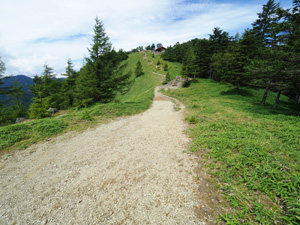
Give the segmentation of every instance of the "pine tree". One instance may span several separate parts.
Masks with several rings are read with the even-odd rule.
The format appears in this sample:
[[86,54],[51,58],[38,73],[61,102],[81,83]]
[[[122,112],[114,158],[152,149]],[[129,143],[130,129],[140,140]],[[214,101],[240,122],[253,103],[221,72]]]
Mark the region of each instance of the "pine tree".
[[34,83],[30,88],[32,92],[35,96],[32,100],[33,100],[33,102],[30,106],[29,110],[29,114],[31,118],[42,118],[48,116],[47,110],[49,107],[58,108],[59,110],[62,99],[61,92],[61,81],[57,79],[54,79],[53,70],[54,69],[46,64],[45,63],[43,74],[40,76],[35,75],[33,79]]
[[213,34],[209,35],[210,36],[209,39],[212,43],[212,44],[213,50],[212,48],[213,53],[223,52],[227,47],[228,46],[230,41],[229,37],[229,33],[224,31],[218,27],[215,27],[213,30]]
[[198,73],[198,66],[196,62],[196,59],[192,45],[190,45],[188,49],[186,59],[183,63],[183,69],[181,75],[186,78],[191,77],[195,78]]
[[168,71],[165,78],[166,83],[170,82],[171,81],[171,77],[169,71]]
[[[1,56],[0,58],[0,97],[1,97],[8,94],[8,88],[1,87],[4,83],[3,79],[5,78],[3,77],[5,70],[6,70],[4,62],[1,60]],[[4,109],[3,110],[3,105],[1,101],[0,102],[0,124],[6,122],[6,115],[5,117],[6,113]]]
[[74,103],[75,95],[75,88],[77,76],[78,73],[74,70],[74,66],[71,60],[72,59],[68,59],[67,64],[65,76],[66,74],[67,78],[63,81],[62,86],[61,92],[63,97],[62,98],[62,103],[60,104],[62,108],[65,108],[72,107]]
[[138,61],[135,68],[135,73],[136,77],[138,77],[144,74],[142,67],[142,65],[140,61]]
[[261,13],[258,13],[258,18],[252,25],[254,30],[256,34],[260,39],[261,43],[265,46],[271,46],[277,42],[277,35],[279,32],[277,29],[277,25],[280,18],[276,13],[278,9],[280,6],[280,4],[275,2],[275,0],[268,0],[268,2],[264,5]]
[[[3,76],[6,69],[5,64],[1,59],[1,56],[0,58],[0,96],[7,95],[9,92],[9,87],[2,87],[2,86],[4,83],[3,79],[5,78]],[[0,103],[0,108],[1,106],[1,101]]]
[[164,71],[168,71],[169,67],[167,63],[165,63],[164,66]]
[[13,113],[15,118],[22,117],[23,117],[26,115],[26,111],[24,106],[22,103],[21,99],[24,94],[23,87],[20,83],[19,81],[15,80],[11,89],[10,94],[13,98],[14,100]]
[[97,17],[95,21],[93,41],[89,50],[90,56],[86,58],[86,65],[80,71],[76,83],[76,93],[75,104],[79,106],[86,106],[98,101],[105,102],[109,102],[113,100],[118,92],[122,92],[126,90],[130,84],[129,80],[131,72],[124,73],[124,69],[127,65],[121,65],[122,60],[124,60],[124,52],[122,51],[117,52],[112,49],[109,39],[104,30],[103,24]]
[[155,46],[154,42],[151,46],[151,50],[154,51],[155,50]]

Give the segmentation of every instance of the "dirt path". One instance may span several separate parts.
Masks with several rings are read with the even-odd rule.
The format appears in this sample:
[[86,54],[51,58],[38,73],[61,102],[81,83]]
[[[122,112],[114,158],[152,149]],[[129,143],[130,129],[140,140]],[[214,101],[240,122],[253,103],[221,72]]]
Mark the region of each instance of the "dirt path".
[[63,135],[45,143],[37,144],[26,150],[18,153],[4,161],[0,170],[0,224],[7,224],[206,224],[194,215],[199,203],[196,196],[197,185],[193,178],[193,169],[195,165],[195,159],[193,155],[185,152],[189,144],[189,139],[183,133],[186,127],[182,117],[182,112],[174,110],[174,103],[159,93],[156,93],[155,100],[151,109],[141,114],[127,118],[118,120],[81,133]]

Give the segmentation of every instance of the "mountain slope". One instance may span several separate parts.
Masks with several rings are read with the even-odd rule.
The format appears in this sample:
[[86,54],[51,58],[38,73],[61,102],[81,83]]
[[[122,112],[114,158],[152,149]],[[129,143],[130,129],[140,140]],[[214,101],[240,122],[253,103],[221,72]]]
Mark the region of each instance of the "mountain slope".
[[[22,96],[21,100],[25,107],[26,108],[28,108],[31,103],[31,100],[33,96],[29,88],[29,85],[33,85],[34,84],[33,79],[24,75],[18,75],[16,76],[8,77],[4,79],[4,81],[5,83],[1,86],[5,87],[9,87],[13,86],[13,83],[15,80],[20,82],[20,83],[23,87],[23,89],[22,90],[26,93]],[[13,98],[10,96],[2,96],[0,99],[6,108],[12,104]]]

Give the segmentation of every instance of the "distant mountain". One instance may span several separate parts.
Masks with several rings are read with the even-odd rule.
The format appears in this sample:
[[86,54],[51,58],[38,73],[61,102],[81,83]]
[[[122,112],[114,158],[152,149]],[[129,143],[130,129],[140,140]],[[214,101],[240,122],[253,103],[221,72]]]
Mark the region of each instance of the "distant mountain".
[[5,85],[4,83],[3,87],[8,87],[13,85],[14,80],[16,80],[20,82],[20,83],[23,87],[23,91],[27,91],[29,90],[28,85],[32,85],[34,84],[33,79],[24,75],[15,75],[17,76],[12,76],[4,79]]
[[[29,88],[29,85],[33,85],[34,84],[33,79],[24,75],[16,75],[18,76],[13,76],[5,78],[4,79],[4,85],[3,83],[2,87],[8,87],[12,86],[14,81],[16,80],[20,82],[20,83],[23,87],[23,91],[25,91],[25,93],[22,98],[22,101],[25,107],[28,108],[31,103],[31,100],[33,96]],[[5,105],[3,106],[8,106],[12,103],[12,99],[13,100],[11,96],[2,96],[1,98],[0,96],[0,101]]]

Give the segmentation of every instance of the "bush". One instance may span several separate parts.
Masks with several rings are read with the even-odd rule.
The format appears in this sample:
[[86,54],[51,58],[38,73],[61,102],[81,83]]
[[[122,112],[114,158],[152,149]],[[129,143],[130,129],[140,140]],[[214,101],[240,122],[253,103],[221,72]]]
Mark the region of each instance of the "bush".
[[182,86],[182,87],[186,88],[190,86],[190,82],[191,81],[188,80],[184,81],[184,82]]
[[41,121],[37,121],[33,128],[33,131],[37,134],[44,137],[49,137],[57,134],[62,132],[66,126],[67,124],[63,121],[55,119],[45,119]]
[[29,133],[30,127],[26,124],[14,124],[16,125],[11,125],[3,127],[0,127],[0,150],[4,150],[3,149],[11,146],[15,143],[29,137]]
[[90,112],[89,111],[85,109],[86,110],[83,110],[81,114],[80,119],[84,120],[93,121],[94,119]]
[[190,116],[192,117],[186,117],[185,120],[189,121],[190,124],[197,124],[198,123],[198,119],[194,116]]

